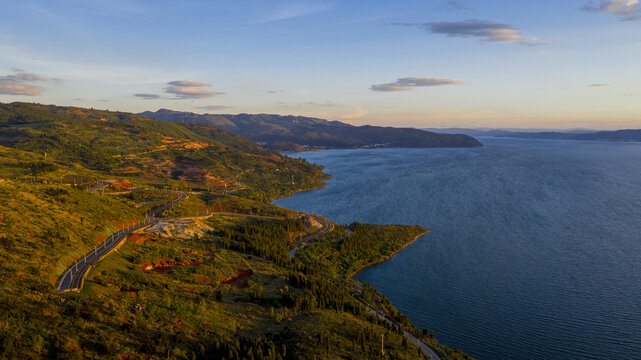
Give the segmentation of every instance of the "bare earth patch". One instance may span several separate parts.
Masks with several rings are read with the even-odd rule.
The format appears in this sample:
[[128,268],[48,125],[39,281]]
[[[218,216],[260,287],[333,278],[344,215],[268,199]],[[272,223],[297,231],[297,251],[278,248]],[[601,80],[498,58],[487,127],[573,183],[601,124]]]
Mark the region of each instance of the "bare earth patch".
[[253,275],[253,271],[250,269],[238,269],[236,275],[230,278],[220,281],[221,284],[227,284],[237,288],[248,288],[248,282],[249,278]]

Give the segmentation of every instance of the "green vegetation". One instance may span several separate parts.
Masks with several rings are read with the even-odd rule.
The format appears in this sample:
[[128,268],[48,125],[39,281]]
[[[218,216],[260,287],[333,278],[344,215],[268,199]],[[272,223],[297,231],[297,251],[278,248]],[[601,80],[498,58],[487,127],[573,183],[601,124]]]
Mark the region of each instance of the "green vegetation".
[[373,225],[354,223],[347,227],[337,226],[334,231],[318,238],[316,242],[304,247],[295,254],[301,261],[311,264],[327,271],[343,275],[351,274],[366,266],[386,260],[416,238],[429,231],[419,226],[385,225]]
[[264,149],[250,141],[217,128],[196,127],[188,128],[179,124],[156,120],[133,114],[74,108],[21,103],[0,104],[0,145],[29,152],[39,157],[41,162],[26,169],[27,163],[22,164],[24,175],[38,175],[55,170],[59,163],[71,164],[117,176],[125,176],[140,182],[149,182],[161,178],[166,185],[177,181],[186,188],[213,190],[221,192],[234,191],[242,196],[256,199],[269,200],[295,192],[320,187],[325,176],[322,172],[322,168],[297,159],[284,157],[273,151]]
[[243,136],[258,142],[265,143],[268,147],[282,151],[299,151],[304,146],[315,148],[348,148],[371,147],[415,147],[419,148],[450,147],[469,147],[482,146],[480,142],[472,137],[465,135],[440,134],[417,129],[370,126],[353,126],[342,122],[298,116],[285,116],[266,114],[215,115],[209,114],[200,115],[198,114],[161,109],[155,112],[146,111],[142,115],[162,120],[185,124],[195,124],[215,126]]
[[[235,135],[213,129],[198,134],[185,127],[129,114],[26,104],[0,105],[0,140],[8,147],[0,146],[0,332],[0,358],[123,359],[161,358],[182,359],[419,359],[424,357],[416,345],[403,336],[403,330],[424,338],[436,351],[447,352],[451,360],[467,358],[437,343],[429,334],[422,334],[377,291],[345,276],[358,268],[389,257],[425,230],[420,227],[353,224],[346,228],[338,226],[298,252],[293,259],[287,255],[297,236],[314,231],[299,213],[269,204],[266,200],[301,188],[291,185],[292,175],[308,188],[319,185],[324,177],[320,168],[298,160],[283,158]],[[61,293],[55,290],[60,274],[117,230],[142,221],[144,212],[175,197],[169,190],[192,190],[187,199],[163,213],[165,217],[191,216],[214,211],[208,219],[167,221],[164,227],[141,230],[89,271],[82,291]],[[187,175],[191,167],[174,167],[184,174],[171,174],[147,165],[147,158],[189,164],[212,174],[220,171],[263,174],[261,181],[242,174],[222,180],[222,189]],[[213,145],[197,150],[184,148],[195,141]],[[136,165],[142,173],[121,173],[115,170]],[[384,311],[393,321],[386,321],[372,314],[372,309]],[[291,180],[282,179],[272,167],[277,166]],[[110,185],[96,190],[96,184]]]

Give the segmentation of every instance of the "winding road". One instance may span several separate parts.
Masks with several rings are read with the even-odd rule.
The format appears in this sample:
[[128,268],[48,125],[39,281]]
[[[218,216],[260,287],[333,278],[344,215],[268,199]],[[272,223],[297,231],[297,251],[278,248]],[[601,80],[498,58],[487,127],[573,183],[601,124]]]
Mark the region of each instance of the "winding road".
[[56,290],[62,291],[81,290],[84,277],[92,265],[94,264],[123,242],[127,235],[133,232],[153,224],[158,221],[155,216],[161,213],[177,203],[187,199],[187,194],[183,192],[174,192],[179,196],[165,204],[154,207],[145,213],[145,217],[149,220],[145,222],[129,228],[119,231],[113,235],[98,247],[88,254],[82,259],[73,264],[62,277]]
[[301,245],[297,246],[288,252],[290,258],[293,258],[298,250],[305,246],[312,240],[317,237],[332,231],[334,227],[333,223],[324,217],[316,214],[306,214],[321,225],[321,228],[317,231],[311,234],[307,235],[301,239]]

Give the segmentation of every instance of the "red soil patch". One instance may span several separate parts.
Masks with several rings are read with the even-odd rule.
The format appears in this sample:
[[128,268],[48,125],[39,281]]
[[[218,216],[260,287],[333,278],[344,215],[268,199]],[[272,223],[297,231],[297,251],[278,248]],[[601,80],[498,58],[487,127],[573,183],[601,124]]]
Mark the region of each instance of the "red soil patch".
[[[117,183],[110,185],[110,188],[115,191],[129,190],[132,186],[127,182],[126,181],[124,182]],[[127,170],[131,171],[133,170],[128,168]],[[137,171],[139,170],[137,169],[133,168]]]
[[249,278],[253,275],[253,271],[250,269],[238,269],[236,275],[230,278],[220,281],[221,284],[227,284],[237,288],[248,288],[248,282]]
[[76,352],[82,352],[82,349],[73,345],[67,345],[67,346],[71,351]]
[[155,262],[146,262],[142,264],[141,269],[143,271],[154,271],[160,274],[165,274],[170,272],[174,269],[179,267],[190,266],[196,265],[203,262],[205,259],[187,259],[183,260],[175,259],[166,259],[160,258]]
[[18,279],[21,279],[26,277],[28,276],[24,274],[20,274],[20,273],[16,275],[17,280]]
[[138,297],[137,293],[134,291],[128,291],[129,294],[134,298]]
[[183,324],[182,323],[180,319],[176,319],[175,322],[176,322],[176,326],[180,328],[187,328],[187,326]]
[[194,292],[194,288],[193,287],[183,286],[178,286],[177,288],[184,291],[190,292]]
[[197,335],[195,336],[199,335],[199,332],[195,330],[192,329],[191,332],[192,335]]
[[204,323],[207,324],[211,324],[211,321],[209,320],[205,320]]
[[210,281],[212,280],[207,277],[199,277],[197,280],[198,282],[207,283],[212,282]]
[[189,328],[186,325],[182,324],[181,320],[180,319],[176,319],[175,322],[177,324],[172,327],[172,331],[176,331],[180,328],[181,329]]
[[136,234],[132,233],[128,235],[127,239],[136,245],[143,245],[145,241],[149,240],[149,238],[145,236],[143,236]]

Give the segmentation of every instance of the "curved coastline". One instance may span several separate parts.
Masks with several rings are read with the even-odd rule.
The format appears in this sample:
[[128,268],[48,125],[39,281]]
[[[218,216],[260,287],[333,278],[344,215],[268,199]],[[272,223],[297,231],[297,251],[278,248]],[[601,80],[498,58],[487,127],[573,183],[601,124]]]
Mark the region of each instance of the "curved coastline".
[[418,234],[413,240],[405,244],[402,248],[383,259],[376,261],[372,263],[361,266],[360,268],[347,275],[348,278],[352,278],[358,274],[358,273],[367,268],[380,264],[389,260],[404,250],[408,246],[414,243],[420,238],[425,235],[432,231],[430,229],[426,229],[423,233]]

